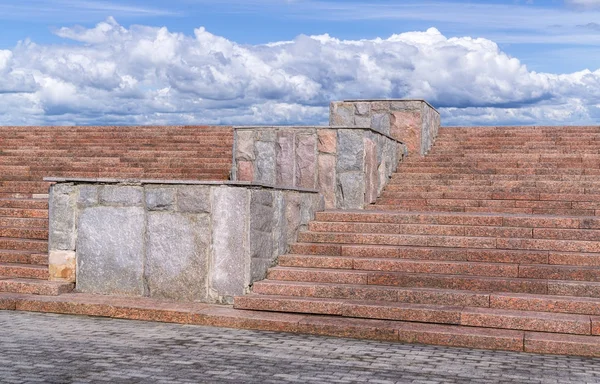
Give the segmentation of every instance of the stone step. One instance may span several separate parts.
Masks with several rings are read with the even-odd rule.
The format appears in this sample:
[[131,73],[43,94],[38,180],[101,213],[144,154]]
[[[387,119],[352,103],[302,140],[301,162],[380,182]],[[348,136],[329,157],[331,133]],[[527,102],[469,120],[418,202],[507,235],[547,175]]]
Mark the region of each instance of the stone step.
[[68,283],[49,281],[36,279],[18,278],[10,276],[0,276],[0,292],[5,292],[27,294],[40,295],[55,296],[70,292],[74,289],[74,284]]
[[377,286],[361,285],[345,285],[325,283],[311,283],[263,280],[254,284],[252,290],[254,294],[274,296],[288,296],[312,298],[327,298],[353,300],[386,301],[414,304],[443,305],[467,307],[495,308],[499,309],[591,315],[600,315],[600,298],[513,293],[482,292],[445,289]]
[[0,250],[0,263],[14,263],[21,264],[44,265],[48,265],[48,255],[41,253],[33,253],[30,251],[1,250]]
[[33,253],[44,253],[48,251],[48,245],[47,240],[31,239],[27,239],[0,237],[0,250],[17,250],[30,251]]
[[416,304],[393,302],[349,300],[324,298],[304,298],[288,296],[248,295],[235,298],[234,308],[238,309],[332,315],[347,317],[443,324],[449,324],[489,328],[585,335],[592,335],[592,329],[600,324],[600,318],[591,317],[587,315],[508,310],[491,308],[474,308],[444,305]]
[[487,213],[522,214],[572,216],[600,216],[600,210],[586,209],[562,209],[540,208],[523,208],[501,207],[467,207],[445,206],[409,206],[387,205],[366,206],[367,210],[407,211],[412,212],[448,212]]
[[[321,232],[300,232],[298,236],[298,242],[321,243],[354,244],[383,245],[429,247],[495,249],[518,250],[531,250],[586,253],[600,253],[600,241],[571,240],[540,238],[510,238],[474,236],[417,235],[374,233]],[[566,230],[558,230],[559,233]]]
[[0,263],[0,276],[9,276],[17,278],[37,279],[48,280],[49,274],[48,267],[43,265],[22,264],[16,263]]
[[[519,269],[524,266],[508,263],[494,263],[458,261],[422,260],[379,258],[356,258],[344,256],[317,256],[288,254],[280,257],[279,265],[285,267],[339,269],[368,271],[393,271],[415,273],[446,274],[509,277],[520,277]],[[561,266],[565,270],[548,268],[548,271],[552,271],[557,275],[570,273],[581,278],[572,280],[582,280],[585,275],[594,282],[596,272],[600,276],[600,267],[595,273],[596,267],[569,267],[573,270],[568,270],[569,266]],[[528,265],[527,274],[536,275],[537,269]]]
[[346,284],[392,286],[468,290],[520,293],[546,294],[564,296],[600,297],[600,283],[588,281],[575,281],[523,278],[497,277],[487,276],[416,273],[379,271],[349,270],[314,268],[302,268],[282,267],[278,266],[270,269],[267,275],[268,279],[272,280]]
[[48,229],[40,228],[22,228],[4,227],[0,227],[0,237],[9,238],[33,239],[48,240]]
[[393,258],[418,260],[467,261],[498,263],[511,263],[536,264],[598,266],[600,262],[596,254],[570,253],[562,253],[543,251],[489,249],[433,247],[395,246],[363,245],[347,245],[320,243],[293,243],[289,252],[300,255],[358,257],[377,258]]
[[314,268],[335,269],[365,271],[383,271],[434,274],[488,276],[535,279],[543,279],[600,282],[600,266],[530,264],[502,262],[496,263],[477,260],[468,261],[378,258],[337,256],[299,255],[289,254],[280,257],[279,265],[283,267]]

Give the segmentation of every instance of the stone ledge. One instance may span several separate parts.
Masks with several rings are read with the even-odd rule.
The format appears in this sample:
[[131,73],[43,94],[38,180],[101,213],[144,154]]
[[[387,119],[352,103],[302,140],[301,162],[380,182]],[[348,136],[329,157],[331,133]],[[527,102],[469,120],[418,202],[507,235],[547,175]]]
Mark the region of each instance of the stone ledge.
[[43,180],[47,182],[62,183],[100,184],[115,184],[138,185],[193,185],[216,186],[249,187],[247,188],[261,188],[273,190],[279,190],[294,191],[308,193],[319,193],[319,191],[314,189],[301,188],[297,187],[287,187],[255,182],[231,181],[210,181],[188,180],[172,180],[150,179],[128,179],[106,178],[73,178],[51,177],[45,177]]
[[366,126],[344,126],[340,125],[322,126],[272,126],[267,125],[263,126],[236,126],[232,128],[235,130],[245,130],[268,129],[329,129],[333,130],[340,129],[347,129],[366,130],[385,137],[399,144],[404,144],[403,142],[396,139],[389,135]]
[[399,321],[344,318],[337,316],[312,315],[241,310],[234,309],[230,306],[185,302],[178,303],[146,298],[131,298],[73,293],[55,297],[0,293],[0,303],[7,303],[0,310],[11,310],[91,316],[232,328],[261,330],[387,341],[522,352],[560,354],[600,357],[600,337],[562,334],[554,334],[451,325],[444,325]]
[[428,106],[439,114],[439,111],[427,101],[425,99],[421,99],[415,98],[417,99],[346,99],[342,101],[345,102],[412,102],[410,101],[422,102],[428,105]]

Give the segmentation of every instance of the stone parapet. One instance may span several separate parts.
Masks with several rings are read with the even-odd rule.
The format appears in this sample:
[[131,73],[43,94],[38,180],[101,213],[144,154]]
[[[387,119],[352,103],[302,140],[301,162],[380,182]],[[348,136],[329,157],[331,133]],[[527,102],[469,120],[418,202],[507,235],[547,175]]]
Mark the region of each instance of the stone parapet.
[[317,189],[324,197],[326,208],[362,209],[366,205],[374,202],[387,183],[389,178],[396,169],[398,163],[404,156],[406,151],[404,145],[386,134],[366,127],[287,126],[283,127],[260,126],[256,127],[234,127],[234,140],[232,180],[260,183],[274,184],[279,187],[291,187]]
[[440,115],[430,104],[423,100],[347,100],[343,101],[335,101],[330,104],[330,126],[369,127],[376,131],[392,137],[397,140],[406,144],[409,154],[418,154],[423,155],[427,154],[434,142],[440,126]]
[[243,185],[239,183],[211,183],[176,181],[143,181],[46,179],[55,182],[50,191],[49,247],[51,280],[76,281],[77,290],[86,293],[149,297],[173,300],[218,303],[230,303],[233,296],[247,293],[253,282],[264,278],[267,270],[295,239],[298,231],[307,225],[317,211],[323,208],[322,197],[315,191]]

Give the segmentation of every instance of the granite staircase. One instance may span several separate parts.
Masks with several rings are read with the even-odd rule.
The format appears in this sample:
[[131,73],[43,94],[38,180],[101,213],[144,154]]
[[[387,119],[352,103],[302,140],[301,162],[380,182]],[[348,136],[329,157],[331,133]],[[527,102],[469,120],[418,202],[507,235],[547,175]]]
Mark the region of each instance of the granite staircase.
[[442,128],[432,152],[425,157],[414,157],[401,164],[377,202],[363,211],[321,211],[290,248],[290,253],[279,258],[279,264],[268,271],[267,279],[254,284],[252,294],[235,298],[235,309],[322,315],[332,319],[347,319],[348,327],[358,323],[367,328],[395,330],[400,341],[549,353],[562,353],[600,356],[600,166],[600,127],[482,127],[478,128]]
[[44,181],[44,177],[90,178],[181,179],[191,180],[227,180],[231,166],[233,135],[232,128],[214,127],[169,126],[145,127],[0,127],[0,292],[6,292],[43,295],[58,295],[72,290],[74,284],[48,281],[48,189],[51,183]]

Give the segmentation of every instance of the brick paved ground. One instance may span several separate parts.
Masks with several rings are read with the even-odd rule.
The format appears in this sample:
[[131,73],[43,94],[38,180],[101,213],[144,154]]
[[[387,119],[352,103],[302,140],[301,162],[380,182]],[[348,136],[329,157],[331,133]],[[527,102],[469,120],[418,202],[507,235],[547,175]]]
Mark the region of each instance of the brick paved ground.
[[120,382],[209,383],[217,382],[230,383],[455,383],[600,383],[600,359],[536,355],[378,342],[276,333],[96,318],[4,311],[0,311],[0,383],[40,382],[57,383]]

